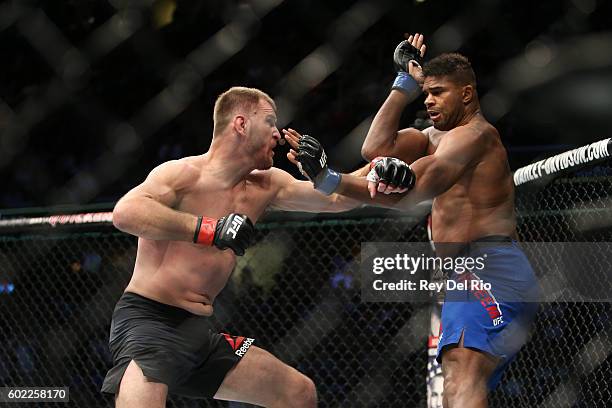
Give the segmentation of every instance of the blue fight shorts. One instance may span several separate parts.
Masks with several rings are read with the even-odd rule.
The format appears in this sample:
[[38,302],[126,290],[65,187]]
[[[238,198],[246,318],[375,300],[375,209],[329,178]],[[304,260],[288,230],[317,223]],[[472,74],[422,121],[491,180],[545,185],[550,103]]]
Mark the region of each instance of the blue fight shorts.
[[441,314],[441,332],[437,353],[437,362],[441,361],[445,347],[459,344],[462,334],[464,347],[482,351],[499,358],[500,362],[489,381],[488,388],[492,390],[497,386],[504,371],[528,339],[529,331],[537,312],[540,295],[539,286],[530,263],[517,242],[502,236],[490,236],[465,244],[455,260],[460,257],[476,259],[478,267],[458,268],[456,264],[447,284],[447,290]]

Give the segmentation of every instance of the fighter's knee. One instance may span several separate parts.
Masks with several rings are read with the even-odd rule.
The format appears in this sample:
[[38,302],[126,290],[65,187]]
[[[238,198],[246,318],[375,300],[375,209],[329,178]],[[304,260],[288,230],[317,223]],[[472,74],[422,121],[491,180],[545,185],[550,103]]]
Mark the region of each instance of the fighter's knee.
[[296,405],[300,407],[309,408],[316,407],[317,396],[316,393],[316,387],[313,381],[308,377],[302,374],[301,377],[297,382],[294,392],[294,401],[298,402],[300,403]]
[[282,406],[289,406],[299,408],[311,408],[316,407],[317,401],[316,388],[314,383],[310,378],[300,373],[290,380],[290,384],[285,390],[284,400],[286,401],[287,405]]
[[471,375],[465,372],[460,375],[455,375],[445,376],[443,391],[444,400],[447,401],[445,408],[450,408],[455,407],[457,402],[462,400],[467,396],[475,392],[482,393],[482,392],[486,393],[486,379],[479,375]]
[[457,396],[460,395],[459,389],[461,385],[459,382],[452,378],[445,378],[444,383],[443,390],[443,394],[444,408],[448,408],[452,407],[452,403]]

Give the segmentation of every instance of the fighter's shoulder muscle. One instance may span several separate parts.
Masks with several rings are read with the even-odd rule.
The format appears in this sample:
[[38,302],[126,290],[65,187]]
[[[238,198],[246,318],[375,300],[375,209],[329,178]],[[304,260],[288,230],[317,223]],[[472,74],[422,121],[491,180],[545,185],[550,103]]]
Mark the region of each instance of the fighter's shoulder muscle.
[[296,180],[293,176],[284,170],[276,167],[272,167],[266,170],[256,170],[250,173],[250,178],[257,178],[262,184],[262,186],[272,189],[277,189],[281,188],[285,186],[291,182]]
[[441,137],[447,133],[447,131],[439,130],[433,126],[429,126],[431,127],[426,128],[421,131],[426,137],[428,141],[428,146],[430,146],[434,149],[428,152],[432,153],[438,145],[440,141]]
[[153,181],[172,186],[176,190],[178,190],[189,187],[197,181],[201,175],[202,167],[197,157],[186,157],[181,159],[167,161],[159,165],[152,170],[147,178],[147,180]]
[[[471,125],[471,124],[457,127],[446,132],[445,136],[449,136],[443,138],[443,143],[457,143],[468,144],[475,148],[488,145],[492,142],[499,140],[499,135],[496,129],[490,124],[486,123],[486,124]],[[480,144],[475,144],[477,142]]]
[[462,162],[466,165],[475,165],[485,159],[486,155],[492,145],[498,142],[499,138],[497,134],[491,126],[472,126],[468,125],[459,127],[449,130],[441,139],[439,145],[434,154],[440,158],[445,157],[449,158],[457,162]]

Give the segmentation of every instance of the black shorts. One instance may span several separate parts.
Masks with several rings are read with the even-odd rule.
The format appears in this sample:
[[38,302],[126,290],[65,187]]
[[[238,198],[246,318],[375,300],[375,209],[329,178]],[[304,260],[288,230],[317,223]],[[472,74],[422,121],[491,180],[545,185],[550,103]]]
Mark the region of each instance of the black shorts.
[[195,398],[206,398],[214,396],[229,370],[238,363],[255,340],[251,338],[238,337],[212,332],[210,318],[193,314],[183,309],[158,302],[130,292],[125,292],[115,307],[111,324],[109,343],[114,365],[107,374],[102,387],[103,392],[116,394],[125,371],[129,363],[134,360],[149,380],[167,384],[169,393]]

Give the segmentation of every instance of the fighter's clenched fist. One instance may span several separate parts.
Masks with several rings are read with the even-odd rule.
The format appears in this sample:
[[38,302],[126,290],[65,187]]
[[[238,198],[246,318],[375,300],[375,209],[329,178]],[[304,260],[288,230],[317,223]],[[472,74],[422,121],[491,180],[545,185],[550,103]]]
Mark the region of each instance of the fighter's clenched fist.
[[377,191],[387,194],[392,193],[403,193],[413,188],[416,180],[416,177],[409,165],[402,160],[390,157],[376,157],[370,164],[370,171],[367,176],[368,183],[368,187],[371,197],[374,197]]
[[245,215],[232,213],[217,220],[205,217],[198,217],[198,221],[194,235],[194,243],[206,245],[213,245],[222,250],[229,248],[233,250],[236,255],[240,256],[244,255],[246,249],[250,244],[254,231],[254,227],[250,219]]

